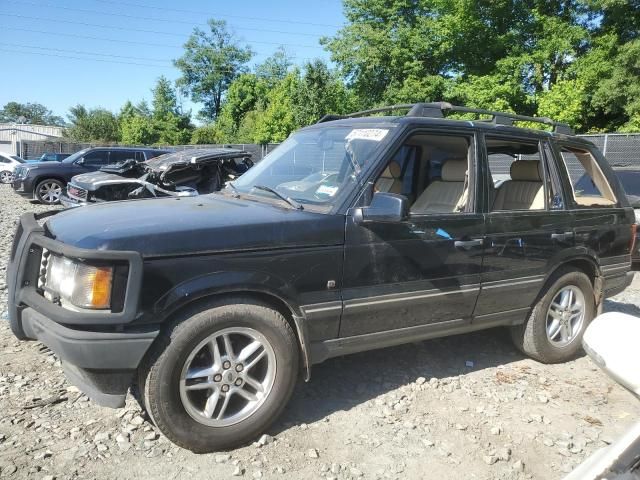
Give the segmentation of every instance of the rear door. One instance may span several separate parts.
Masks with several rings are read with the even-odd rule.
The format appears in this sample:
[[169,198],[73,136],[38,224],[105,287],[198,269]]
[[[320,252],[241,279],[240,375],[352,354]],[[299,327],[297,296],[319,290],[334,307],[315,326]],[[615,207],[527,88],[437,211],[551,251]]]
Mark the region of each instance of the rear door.
[[489,172],[485,208],[487,214],[485,252],[482,270],[482,287],[474,314],[474,323],[493,323],[512,319],[516,321],[522,320],[535,300],[548,274],[568,250],[574,247],[573,216],[566,203],[551,147],[544,138],[533,136],[504,136],[491,134],[484,137],[483,148],[483,159]]
[[[635,220],[630,208],[624,209],[619,200],[625,196],[624,190],[616,184],[613,172],[595,146],[581,142],[566,140],[557,143],[561,167],[566,170],[565,176],[569,183],[567,190],[568,203],[574,211],[576,246],[598,260],[604,281],[605,295],[607,290],[613,291],[625,285],[626,273],[630,268],[630,245],[632,240],[631,225]],[[614,181],[609,182],[607,175]]]

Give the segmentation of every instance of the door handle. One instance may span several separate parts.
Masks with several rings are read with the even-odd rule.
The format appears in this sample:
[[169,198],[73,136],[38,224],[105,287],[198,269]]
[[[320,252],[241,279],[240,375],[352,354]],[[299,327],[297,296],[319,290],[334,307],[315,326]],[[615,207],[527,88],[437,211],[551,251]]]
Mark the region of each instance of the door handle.
[[454,246],[457,248],[462,248],[467,250],[473,247],[478,246],[482,246],[483,244],[483,239],[473,239],[469,240],[458,240],[454,241]]
[[556,240],[562,241],[573,238],[574,234],[573,232],[565,232],[563,233],[552,233],[551,235],[551,239]]

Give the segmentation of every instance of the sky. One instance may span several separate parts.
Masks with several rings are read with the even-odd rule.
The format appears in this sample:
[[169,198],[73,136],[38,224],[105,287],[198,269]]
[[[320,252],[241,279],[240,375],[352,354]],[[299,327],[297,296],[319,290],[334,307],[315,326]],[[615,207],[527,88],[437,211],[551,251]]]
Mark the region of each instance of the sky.
[[[128,99],[135,103],[143,99],[151,100],[150,90],[159,76],[164,75],[174,81],[180,74],[171,61],[181,55],[183,45],[195,27],[205,27],[208,17],[225,20],[242,45],[249,45],[255,54],[249,66],[260,63],[282,45],[298,65],[315,58],[329,60],[329,55],[319,44],[319,37],[333,35],[345,21],[340,0],[244,0],[240,1],[194,0],[183,2],[164,0],[0,0],[0,65],[3,73],[0,77],[0,107],[11,101],[41,103],[65,118],[70,106],[81,104],[90,107],[103,107],[116,112]],[[184,99],[184,107],[196,113],[199,107]]]

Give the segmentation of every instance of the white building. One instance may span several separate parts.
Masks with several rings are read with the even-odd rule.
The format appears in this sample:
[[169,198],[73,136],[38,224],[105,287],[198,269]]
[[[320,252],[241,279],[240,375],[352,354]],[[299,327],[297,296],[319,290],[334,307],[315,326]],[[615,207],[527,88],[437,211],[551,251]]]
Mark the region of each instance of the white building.
[[5,123],[0,123],[0,152],[7,153],[13,155],[20,155],[21,151],[21,142],[26,141],[31,141],[54,140],[62,137],[63,131],[63,127],[56,126],[23,124]]

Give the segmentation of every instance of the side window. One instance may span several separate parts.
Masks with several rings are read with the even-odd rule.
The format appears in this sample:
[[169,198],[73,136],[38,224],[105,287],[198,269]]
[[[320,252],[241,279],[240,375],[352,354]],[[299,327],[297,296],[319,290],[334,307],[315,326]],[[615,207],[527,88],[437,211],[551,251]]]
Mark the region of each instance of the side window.
[[563,161],[569,177],[572,188],[573,198],[577,207],[609,206],[613,206],[617,204],[617,200],[615,195],[605,176],[593,155],[588,150],[565,145],[561,145],[560,148]]
[[374,191],[404,194],[409,201],[411,215],[421,215],[469,212],[473,206],[470,200],[468,171],[472,138],[464,136],[417,134],[412,136],[396,151],[374,183]]
[[84,166],[102,166],[108,163],[109,151],[99,150],[97,151],[89,152],[84,157]]
[[546,210],[545,191],[549,191],[544,184],[544,164],[539,142],[532,140],[516,140],[487,136],[485,140],[490,177],[489,186],[489,200],[492,211],[533,210]]
[[110,163],[115,164],[113,163],[118,163],[123,162],[128,159],[134,159],[134,151],[118,150],[114,150],[110,152]]

